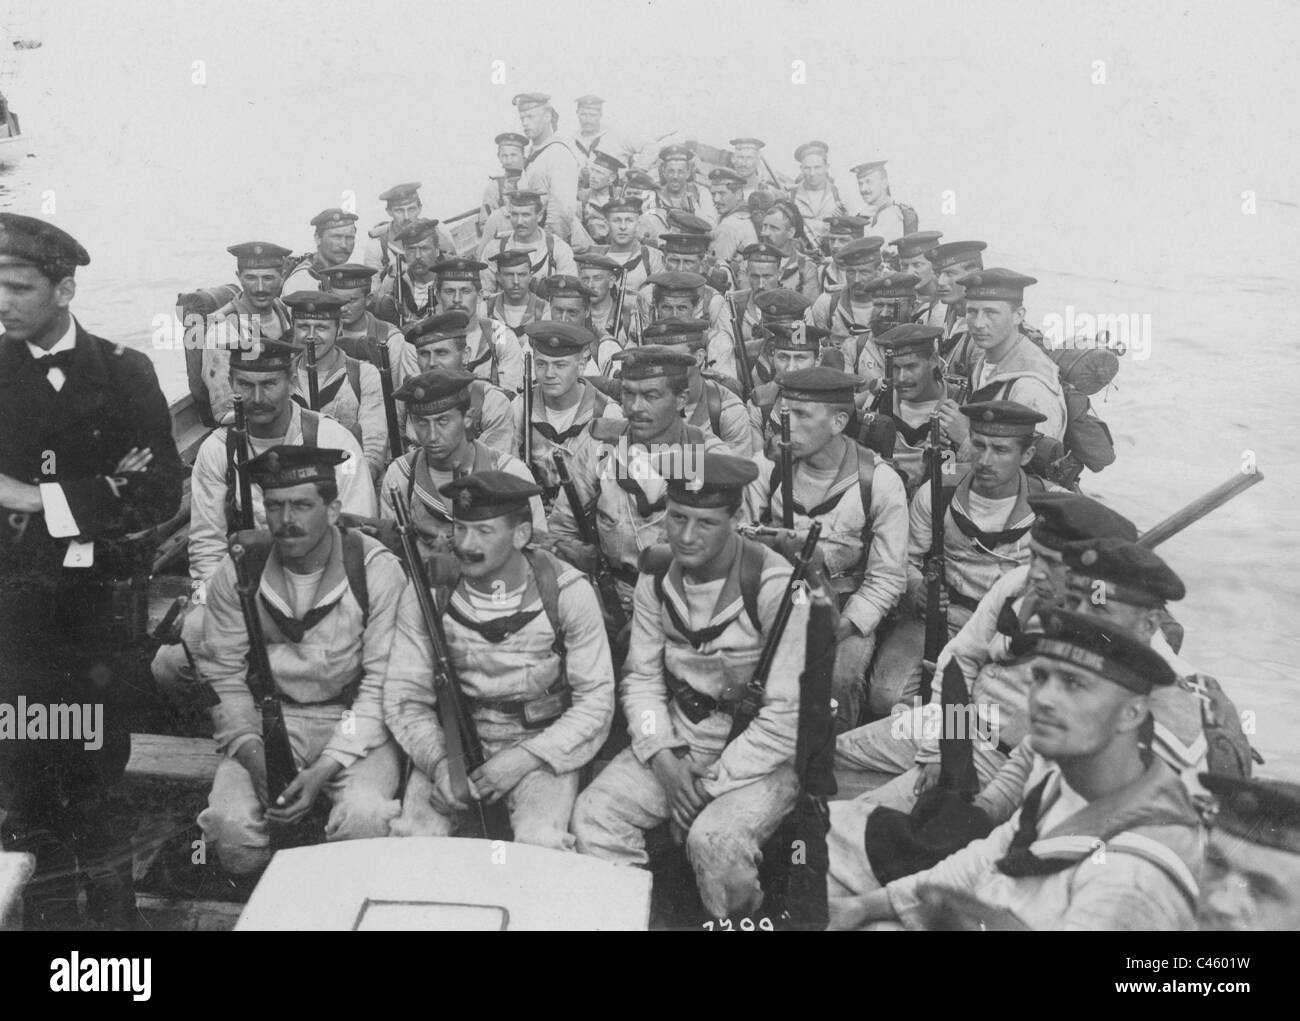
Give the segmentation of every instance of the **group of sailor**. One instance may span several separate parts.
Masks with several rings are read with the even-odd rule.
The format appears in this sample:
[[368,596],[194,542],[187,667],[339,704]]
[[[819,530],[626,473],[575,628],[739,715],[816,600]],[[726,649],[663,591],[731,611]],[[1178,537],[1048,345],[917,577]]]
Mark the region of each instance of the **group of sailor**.
[[[1250,779],[1252,751],[1222,687],[1180,657],[1181,633],[1166,607],[1186,595],[1182,581],[1117,511],[1041,476],[1038,444],[1065,437],[1068,413],[1056,366],[1024,327],[1027,275],[982,264],[983,241],[944,241],[891,198],[882,160],[855,166],[864,215],[848,216],[820,141],[798,147],[799,181],[788,186],[768,168],[761,141],[743,136],[702,188],[685,145],[658,153],[659,182],[629,164],[638,154],[600,127],[601,99],[578,100],[580,135],[566,141],[547,95],[515,96],[522,131],[495,136],[503,174],[483,196],[483,240],[468,257],[446,226],[425,217],[415,182],[382,193],[389,215],[354,261],[357,215],[333,208],[312,218],[317,250],[304,258],[267,241],[232,245],[238,284],[186,296],[209,324],[192,392],[214,427],[193,461],[188,555],[195,599],[174,642],[152,664],[161,687],[210,686],[220,766],[199,825],[223,869],[249,874],[269,861],[272,827],[297,823],[327,800],[326,839],[463,833],[472,801],[505,802],[515,840],[645,866],[661,825],[685,848],[708,917],[752,916],[763,909],[762,856],[802,790],[795,756],[811,599],[787,600],[792,549],[820,530],[813,588],[836,610],[832,698],[837,773],[878,786],[830,806],[828,890],[835,926],[931,924],[939,908],[1029,928],[1293,927],[1300,923],[1300,786]],[[95,439],[95,462],[39,485],[41,443],[72,460],[51,421],[10,421],[33,436],[0,463],[0,497],[13,515],[44,515],[9,544],[10,578],[39,563],[67,577],[51,551],[95,537],[120,543],[175,511],[156,487],[179,477],[151,371],[119,348],[114,354],[149,383],[117,411],[141,422]],[[94,372],[111,346],[74,330],[67,307],[84,250],[55,227],[3,213],[0,384],[25,398],[0,413],[58,407],[60,372]],[[256,605],[299,774],[273,801],[257,708],[247,683],[249,640],[229,539],[245,516],[271,536]],[[431,583],[452,672],[486,757],[468,770],[445,723],[437,659],[410,566],[395,555],[391,528],[405,506]],[[975,802],[944,800],[942,734],[929,725],[957,671],[973,707]],[[928,555],[936,514],[942,518],[945,643],[935,664],[924,663]],[[24,773],[6,841],[53,811]],[[765,646],[771,668],[754,718],[733,726]],[[4,681],[19,690],[47,652],[21,643]],[[19,275],[47,293],[43,322],[12,297]],[[79,360],[41,373],[36,352],[72,349]],[[7,601],[5,626],[26,626],[33,608]],[[867,442],[881,425],[897,434],[887,451]],[[150,496],[150,513],[104,509]],[[111,768],[91,783],[101,809]],[[82,674],[104,658],[85,645]]]

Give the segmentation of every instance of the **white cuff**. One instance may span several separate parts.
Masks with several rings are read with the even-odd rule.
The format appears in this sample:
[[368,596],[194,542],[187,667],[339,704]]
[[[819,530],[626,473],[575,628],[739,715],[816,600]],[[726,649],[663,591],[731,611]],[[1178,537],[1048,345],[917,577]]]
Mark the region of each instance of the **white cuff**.
[[54,538],[75,538],[81,533],[60,484],[56,483],[41,483],[38,487],[40,491],[48,533]]

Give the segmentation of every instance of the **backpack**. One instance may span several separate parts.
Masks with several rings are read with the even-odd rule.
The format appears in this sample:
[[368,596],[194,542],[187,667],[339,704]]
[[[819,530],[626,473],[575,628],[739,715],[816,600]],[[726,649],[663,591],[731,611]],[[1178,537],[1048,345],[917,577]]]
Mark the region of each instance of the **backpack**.
[[1062,442],[1065,454],[1095,473],[1115,462],[1116,454],[1110,430],[1093,409],[1089,397],[1104,389],[1119,372],[1119,360],[1113,352],[1105,348],[1083,349],[1047,349],[1043,334],[1035,328],[1022,326],[1021,331],[1057,365],[1059,381],[1063,390],[1066,408],[1066,427]]
[[[291,255],[286,257],[284,265],[283,276],[286,279],[298,268],[305,263],[310,263],[316,253],[314,252],[309,252],[299,255]],[[309,265],[308,270],[310,274],[319,284],[322,279],[318,273]]]
[[[362,610],[362,628],[368,624],[370,608],[365,566],[370,556],[366,549],[360,533],[345,526],[340,526],[342,538],[342,557],[350,591]],[[269,532],[261,530],[242,530],[235,533],[230,541],[244,547],[251,580],[255,586],[259,584],[271,551],[273,540]]]
[[[1037,473],[1045,473],[1054,480],[1070,487],[1078,473],[1068,461],[1097,473],[1115,461],[1116,454],[1110,430],[1092,409],[1090,399],[1061,377],[1066,414],[1066,424],[1062,442],[1047,437],[1037,441],[1041,457],[1035,459],[1048,462],[1035,468]],[[1008,398],[1015,380],[1007,380],[992,384],[970,395],[969,402]],[[1062,447],[1065,455],[1059,456]]]
[[[464,365],[464,371],[476,374],[477,367],[490,360],[488,381],[494,386],[499,386],[499,354],[495,337],[495,326],[498,320],[478,316],[477,320],[479,329],[487,344],[487,352],[481,357]],[[522,326],[518,329],[512,331],[518,336],[522,336]]]
[[[719,385],[727,385],[722,381],[727,378],[717,374],[705,374],[703,385],[703,396],[706,403],[711,430],[716,437],[721,438],[721,423],[720,416],[721,412],[722,396]],[[733,389],[729,385],[727,389]]]
[[1252,775],[1252,760],[1262,761],[1251,745],[1243,730],[1240,713],[1214,677],[1203,674],[1196,674],[1179,680],[1179,684],[1196,695],[1201,707],[1202,724],[1206,743],[1206,770],[1213,774],[1248,778]]
[[348,356],[360,362],[366,362],[378,368],[377,347],[387,346],[389,331],[383,327],[389,324],[370,313],[367,318],[365,335],[357,338],[340,336],[337,345]]
[[919,218],[914,208],[906,204],[899,202],[894,202],[899,210],[903,220],[904,230],[904,235],[909,235],[915,233],[919,227]]
[[[617,403],[621,401],[622,389],[620,379],[616,377],[594,376],[586,376],[586,380],[602,395],[606,398]],[[601,415],[592,417],[603,417],[603,410]]]

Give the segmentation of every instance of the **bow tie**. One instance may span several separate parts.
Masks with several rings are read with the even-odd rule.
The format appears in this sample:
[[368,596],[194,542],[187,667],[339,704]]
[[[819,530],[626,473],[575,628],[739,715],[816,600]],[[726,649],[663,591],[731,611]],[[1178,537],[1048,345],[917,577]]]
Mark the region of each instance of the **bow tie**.
[[35,363],[42,373],[47,373],[52,369],[58,368],[67,374],[73,362],[75,355],[75,350],[67,350],[33,359]]

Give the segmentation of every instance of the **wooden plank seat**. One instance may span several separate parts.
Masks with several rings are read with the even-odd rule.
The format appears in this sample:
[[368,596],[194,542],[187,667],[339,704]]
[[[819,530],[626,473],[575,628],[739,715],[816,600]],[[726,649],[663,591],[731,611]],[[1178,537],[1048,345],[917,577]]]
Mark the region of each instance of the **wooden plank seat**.
[[132,749],[126,772],[128,779],[143,779],[186,781],[210,785],[222,756],[217,750],[215,742],[209,738],[194,738],[152,734],[131,734]]

